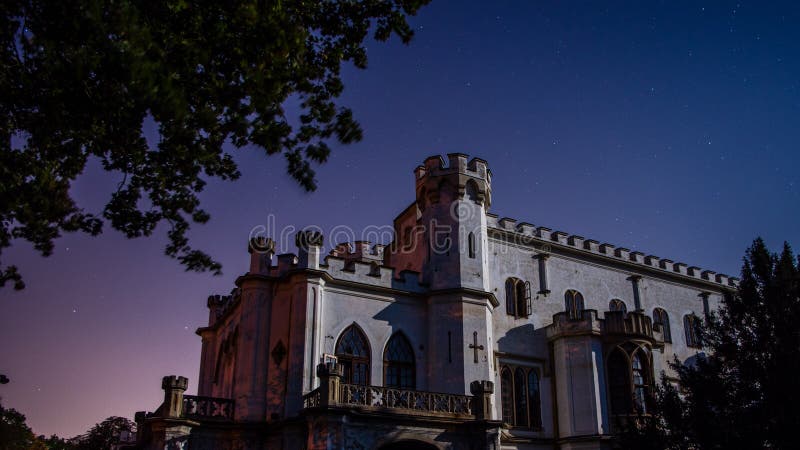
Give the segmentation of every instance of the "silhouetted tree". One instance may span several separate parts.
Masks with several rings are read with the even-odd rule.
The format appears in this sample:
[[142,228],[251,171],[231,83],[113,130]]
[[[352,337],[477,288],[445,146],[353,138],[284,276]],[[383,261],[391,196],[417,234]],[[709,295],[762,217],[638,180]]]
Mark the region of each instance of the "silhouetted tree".
[[37,440],[31,429],[26,423],[26,419],[24,415],[12,408],[7,409],[0,404],[0,450],[28,450],[34,447]]
[[701,336],[708,352],[700,355],[694,365],[684,365],[675,359],[672,365],[678,376],[679,388],[675,388],[666,378],[662,378],[650,416],[639,418],[638,427],[630,426],[619,436],[623,448],[638,449],[761,449],[796,449],[795,435],[800,424],[800,393],[793,383],[800,371],[800,259],[795,257],[789,245],[785,244],[780,254],[771,254],[759,237],[746,252],[740,283],[736,293],[725,297],[718,312],[712,315],[701,330]]
[[97,424],[93,427],[84,435],[79,437],[77,440],[76,450],[108,450],[115,444],[119,443],[121,433],[126,431],[131,432],[135,432],[136,428],[136,424],[130,420],[122,417],[112,416]]
[[[286,1],[80,0],[71,1],[3,0],[0,21],[0,223],[0,252],[15,239],[26,239],[45,257],[53,252],[53,241],[64,232],[100,233],[103,219],[129,237],[149,236],[160,222],[169,226],[166,254],[179,260],[188,270],[220,272],[221,265],[205,253],[190,246],[186,237],[190,222],[203,223],[209,220],[197,196],[211,177],[229,181],[241,176],[236,164],[223,145],[256,147],[268,155],[280,153],[286,158],[288,172],[306,191],[317,188],[312,163],[326,162],[331,138],[346,144],[361,140],[362,132],[351,111],[335,102],[344,89],[339,70],[346,60],[363,69],[368,64],[364,42],[370,32],[381,42],[396,34],[406,44],[414,34],[405,19],[430,0]],[[118,174],[120,180],[101,216],[85,212],[73,199],[69,189],[91,158],[100,162],[105,170]],[[12,281],[17,290],[25,287],[15,266],[0,266],[0,286]],[[143,126],[150,120],[158,131],[157,144],[147,142]],[[287,117],[286,100],[298,103],[299,117]]]

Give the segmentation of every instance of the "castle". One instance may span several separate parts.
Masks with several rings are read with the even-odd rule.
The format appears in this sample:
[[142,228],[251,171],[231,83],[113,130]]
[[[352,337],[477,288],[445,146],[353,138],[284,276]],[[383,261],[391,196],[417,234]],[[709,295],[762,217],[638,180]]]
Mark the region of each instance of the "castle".
[[203,343],[197,396],[184,395],[188,379],[174,376],[164,378],[165,401],[154,413],[137,413],[138,449],[229,449],[612,449],[615,428],[628,418],[647,411],[651,386],[675,355],[685,362],[702,349],[695,327],[737,283],[735,278],[578,236],[490,214],[492,176],[485,160],[450,153],[447,158],[431,157],[414,171],[416,199],[394,219],[394,241],[389,245],[339,244],[324,258],[322,234],[305,230],[296,235],[297,253],[274,256],[274,241],[266,238],[250,239],[250,271],[238,278],[231,295],[208,297],[209,322],[197,331]]

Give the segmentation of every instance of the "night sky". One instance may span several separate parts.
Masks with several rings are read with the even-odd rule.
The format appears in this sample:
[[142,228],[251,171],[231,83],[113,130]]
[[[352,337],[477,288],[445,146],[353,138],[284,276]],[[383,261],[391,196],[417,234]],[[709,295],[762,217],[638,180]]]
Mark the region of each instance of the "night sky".
[[[207,321],[206,296],[228,293],[236,276],[248,270],[247,235],[274,217],[276,227],[316,225],[327,231],[344,224],[358,233],[369,225],[386,225],[414,199],[412,170],[429,155],[461,152],[487,160],[493,173],[493,204],[489,212],[737,276],[745,248],[760,234],[774,251],[785,239],[800,247],[800,151],[800,4],[796,2],[573,2],[434,2],[411,20],[417,34],[409,47],[398,42],[368,43],[369,67],[365,72],[347,66],[342,103],[351,106],[366,132],[362,143],[334,147],[330,162],[318,168],[319,192],[306,194],[286,175],[284,161],[255,149],[233,150],[244,174],[237,183],[212,182],[201,197],[213,220],[192,230],[193,242],[224,263],[224,276],[184,272],[179,264],[163,255],[164,227],[151,239],[128,240],[107,226],[99,239],[72,234],[59,239],[53,257],[41,258],[23,241],[3,255],[3,263],[18,264],[28,286],[24,291],[0,290],[0,372],[10,376],[11,383],[0,387],[3,405],[21,410],[36,433],[72,437],[112,414],[132,418],[136,410],[155,410],[163,397],[159,381],[164,374],[189,376],[189,393],[195,393],[201,340],[193,332]],[[95,161],[74,186],[74,195],[88,211],[100,212],[120,175],[103,173]]]

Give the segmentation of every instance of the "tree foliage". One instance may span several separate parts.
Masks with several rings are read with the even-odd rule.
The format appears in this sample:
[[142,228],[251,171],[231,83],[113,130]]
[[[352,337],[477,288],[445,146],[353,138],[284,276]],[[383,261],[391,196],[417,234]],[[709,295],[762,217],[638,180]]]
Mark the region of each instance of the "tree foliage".
[[[285,1],[85,0],[59,2],[36,0],[0,0],[3,12],[0,22],[0,58],[0,252],[15,239],[27,240],[46,257],[53,251],[53,241],[64,232],[100,233],[105,220],[129,237],[149,236],[161,222],[169,227],[166,254],[179,260],[188,270],[220,272],[220,265],[207,254],[190,246],[186,235],[190,225],[210,220],[197,198],[210,178],[233,180],[241,175],[227,148],[256,147],[268,155],[283,154],[289,174],[307,191],[317,188],[312,164],[328,160],[330,139],[347,144],[361,139],[362,132],[350,109],[336,104],[344,88],[339,71],[344,61],[364,69],[368,63],[364,41],[370,33],[381,42],[395,34],[406,44],[414,34],[405,19],[429,0]],[[100,216],[84,211],[70,194],[71,183],[83,172],[90,157],[99,160],[105,170],[119,174],[119,183]],[[18,290],[25,286],[15,266],[0,267],[0,286],[11,281]],[[142,126],[150,119],[158,126],[157,144],[149,145]],[[289,98],[300,101],[300,117],[287,117],[285,105]]]
[[136,432],[136,424],[130,420],[119,416],[112,416],[99,423],[94,426],[84,435],[77,438],[76,443],[75,450],[109,450],[115,444],[119,443],[120,435],[124,432]]
[[699,449],[757,448],[787,449],[796,448],[794,436],[800,423],[800,393],[792,383],[800,369],[800,259],[794,256],[789,245],[785,244],[780,254],[770,253],[761,239],[757,239],[746,252],[739,286],[736,293],[725,297],[718,312],[711,315],[700,332],[708,353],[701,354],[694,365],[684,365],[676,360],[671,364],[678,377],[677,389],[665,377],[656,391],[655,404],[650,417],[639,417],[639,426],[630,427],[620,436],[623,448],[650,449]]
[[37,440],[30,427],[27,425],[25,416],[12,408],[7,409],[0,404],[0,450],[28,450],[35,447]]

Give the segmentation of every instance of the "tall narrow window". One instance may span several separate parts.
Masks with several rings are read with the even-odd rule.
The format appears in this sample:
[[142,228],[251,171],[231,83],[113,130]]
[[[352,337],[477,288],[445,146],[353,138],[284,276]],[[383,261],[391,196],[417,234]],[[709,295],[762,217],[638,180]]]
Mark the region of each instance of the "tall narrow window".
[[415,389],[415,362],[413,348],[402,333],[395,333],[388,342],[384,353],[384,386],[405,389]]
[[527,388],[528,394],[529,419],[531,428],[540,429],[542,424],[541,417],[541,402],[539,382],[539,378],[537,373],[535,370],[531,369],[528,374],[528,384]]
[[476,256],[476,247],[475,236],[473,232],[470,232],[468,236],[468,252],[469,258],[473,258],[473,260]]
[[624,313],[628,312],[627,311],[627,308],[624,302],[618,299],[614,299],[610,301],[609,306],[609,311],[620,311]]
[[502,416],[504,423],[513,424],[513,380],[511,370],[507,367],[503,367],[501,371],[501,388]]
[[625,354],[619,350],[614,350],[609,357],[607,364],[608,370],[608,374],[609,394],[612,414],[627,414],[630,412],[631,400],[631,388],[630,379],[631,375]]
[[365,385],[369,384],[370,351],[368,341],[362,331],[354,324],[344,330],[337,343],[335,348],[335,352],[338,362],[343,368],[343,381],[346,383]]
[[568,290],[565,294],[565,309],[570,319],[581,319],[583,316],[584,305],[584,301],[583,297],[581,293],[575,290]]
[[519,426],[528,426],[528,407],[527,402],[528,398],[527,389],[527,382],[525,374],[522,368],[517,368],[514,373],[514,394],[515,404],[514,425]]
[[648,380],[649,366],[647,357],[643,354],[643,350],[636,350],[631,361],[632,369],[633,395],[634,405],[638,412],[643,414],[647,412]]
[[686,343],[687,347],[698,348],[702,347],[700,336],[700,319],[693,314],[684,316],[684,328]]
[[512,315],[518,318],[530,316],[532,312],[530,288],[530,283],[516,278],[509,278],[506,282],[506,294],[507,314]]
[[664,342],[671,343],[671,336],[670,325],[668,315],[664,309],[660,308],[655,308],[653,311],[653,324],[660,326],[662,331],[663,337]]
[[501,388],[502,418],[505,423],[517,427],[536,429],[541,429],[541,402],[538,372],[534,368],[528,367],[501,365]]

